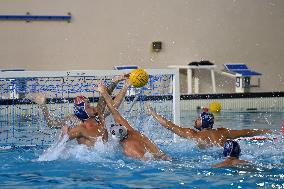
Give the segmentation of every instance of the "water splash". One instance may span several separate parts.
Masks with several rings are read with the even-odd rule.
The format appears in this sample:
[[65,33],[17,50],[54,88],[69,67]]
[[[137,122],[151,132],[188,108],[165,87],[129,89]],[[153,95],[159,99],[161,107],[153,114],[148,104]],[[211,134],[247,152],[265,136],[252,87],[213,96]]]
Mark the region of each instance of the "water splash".
[[41,154],[37,160],[38,161],[52,161],[62,159],[67,160],[65,159],[72,160],[73,160],[81,162],[102,162],[104,163],[119,159],[120,159],[122,155],[121,151],[120,146],[116,141],[112,140],[105,144],[102,139],[103,138],[98,138],[96,144],[92,147],[88,147],[85,145],[79,145],[71,142],[67,142],[68,140],[68,135],[65,135],[59,139],[55,142],[47,149]]
[[68,135],[63,135],[61,138],[56,141],[46,150],[39,156],[38,161],[51,161],[55,160],[59,158],[61,154],[65,154],[63,153],[66,148],[66,143],[68,139]]

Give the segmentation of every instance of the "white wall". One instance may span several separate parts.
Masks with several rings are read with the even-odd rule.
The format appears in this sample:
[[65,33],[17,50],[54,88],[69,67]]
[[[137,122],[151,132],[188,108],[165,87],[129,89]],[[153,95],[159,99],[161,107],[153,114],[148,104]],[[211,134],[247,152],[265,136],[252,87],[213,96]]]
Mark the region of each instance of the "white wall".
[[[73,19],[71,23],[63,22],[42,22],[36,21],[29,23],[21,21],[0,21],[0,54],[1,60],[0,69],[9,68],[24,68],[28,70],[67,70],[90,69],[111,69],[114,65],[125,64],[135,64],[147,68],[164,68],[171,64],[186,64],[192,61],[198,61],[202,59],[207,59],[215,62],[219,70],[223,69],[223,64],[230,62],[243,62],[253,69],[263,73],[261,80],[261,88],[255,91],[284,91],[284,67],[282,63],[284,56],[284,0],[278,0],[134,0],[10,0],[0,0],[0,14],[19,15],[28,12],[34,15],[67,15],[68,11],[72,13]],[[151,52],[151,42],[157,40],[163,41],[163,50],[158,53]],[[217,90],[225,92],[232,90],[222,88],[225,79],[219,78],[217,84]],[[206,84],[208,78],[205,72],[204,81],[199,92],[206,92],[208,88]]]

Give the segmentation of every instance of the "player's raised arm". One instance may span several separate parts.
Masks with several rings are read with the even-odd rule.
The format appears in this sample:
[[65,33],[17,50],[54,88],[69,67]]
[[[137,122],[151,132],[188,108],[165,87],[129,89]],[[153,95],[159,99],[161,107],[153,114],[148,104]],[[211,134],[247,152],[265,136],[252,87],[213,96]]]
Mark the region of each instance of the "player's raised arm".
[[40,93],[37,93],[31,96],[31,100],[38,104],[44,115],[44,117],[47,123],[47,126],[51,128],[62,128],[65,124],[67,120],[74,119],[72,115],[66,117],[62,119],[57,119],[55,118],[51,115],[46,103],[46,98],[44,94]]
[[154,111],[152,107],[148,104],[147,103],[148,113],[156,119],[161,125],[169,130],[170,130],[179,136],[186,138],[195,138],[197,132],[193,129],[187,128],[183,128],[179,126],[174,124],[174,123],[160,115]]
[[[113,91],[116,87],[119,82],[128,78],[129,76],[129,74],[125,74],[118,76],[114,77],[109,85],[106,89],[108,93],[109,94],[111,95]],[[106,111],[105,110],[106,104],[106,102],[105,102],[103,97],[100,97],[98,101],[97,106],[100,110],[102,112]],[[108,113],[106,113],[106,116],[110,114]]]
[[228,138],[233,139],[241,137],[250,137],[262,134],[271,133],[272,131],[268,129],[248,129],[236,130],[232,130],[228,129]]
[[114,102],[111,97],[108,93],[106,87],[100,82],[98,86],[98,90],[99,90],[101,94],[104,98],[108,108],[109,108],[110,113],[111,112],[116,123],[119,124],[123,125],[129,130],[134,130],[130,125],[127,120],[123,117],[122,116],[119,112],[114,106]]

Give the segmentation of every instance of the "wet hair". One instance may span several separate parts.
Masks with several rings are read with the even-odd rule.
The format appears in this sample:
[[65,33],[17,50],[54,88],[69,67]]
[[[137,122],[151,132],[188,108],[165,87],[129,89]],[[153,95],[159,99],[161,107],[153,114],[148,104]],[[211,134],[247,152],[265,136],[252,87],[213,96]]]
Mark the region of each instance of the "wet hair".
[[206,112],[202,112],[200,115],[200,117],[202,121],[201,129],[208,128],[213,128],[214,122],[214,115],[212,113]]
[[239,158],[241,151],[239,144],[236,141],[232,140],[227,140],[224,145],[224,149],[223,154],[225,157],[235,157]]

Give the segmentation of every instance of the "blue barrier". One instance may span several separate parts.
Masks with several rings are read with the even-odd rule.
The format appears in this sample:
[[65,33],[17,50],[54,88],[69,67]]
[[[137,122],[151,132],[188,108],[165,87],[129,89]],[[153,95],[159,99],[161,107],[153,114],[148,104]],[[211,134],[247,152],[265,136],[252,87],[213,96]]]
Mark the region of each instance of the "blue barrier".
[[66,21],[70,22],[72,17],[71,14],[69,14],[66,16],[58,16],[40,15],[32,15],[26,14],[28,15],[0,15],[0,20],[11,20],[30,21]]

